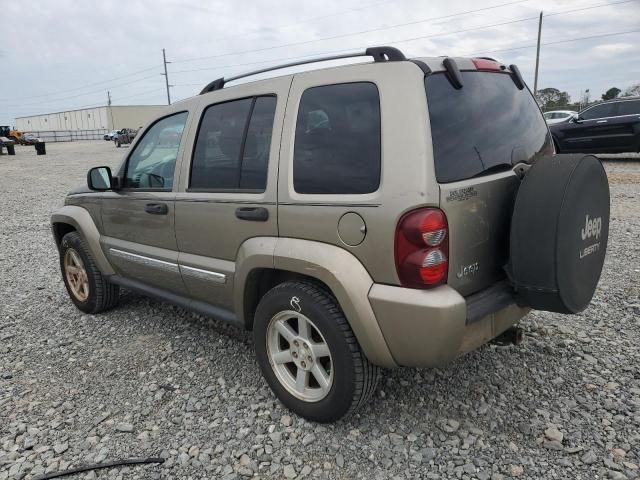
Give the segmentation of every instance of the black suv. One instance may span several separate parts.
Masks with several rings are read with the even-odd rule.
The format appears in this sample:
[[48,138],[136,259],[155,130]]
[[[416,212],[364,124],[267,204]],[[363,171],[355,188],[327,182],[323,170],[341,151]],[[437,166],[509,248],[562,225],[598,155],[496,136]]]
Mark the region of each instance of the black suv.
[[640,97],[629,97],[600,103],[590,107],[568,122],[552,125],[549,128],[552,134],[557,152],[609,153],[628,152],[640,152]]

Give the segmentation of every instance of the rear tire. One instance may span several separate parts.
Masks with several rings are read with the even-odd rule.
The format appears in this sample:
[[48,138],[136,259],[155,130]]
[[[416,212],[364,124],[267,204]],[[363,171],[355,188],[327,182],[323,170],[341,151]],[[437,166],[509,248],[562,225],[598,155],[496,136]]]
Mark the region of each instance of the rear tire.
[[61,271],[68,294],[77,308],[86,313],[95,314],[113,308],[119,302],[119,287],[108,282],[98,268],[88,247],[80,235],[76,232],[70,232],[63,237],[59,250]]
[[[351,414],[368,400],[375,390],[381,370],[368,361],[335,298],[327,291],[309,282],[298,281],[282,283],[268,291],[260,301],[255,314],[254,331],[254,341],[257,359],[263,374],[272,390],[285,406],[297,414],[310,420],[323,423],[332,422]],[[300,374],[303,378],[302,382],[298,380]]]

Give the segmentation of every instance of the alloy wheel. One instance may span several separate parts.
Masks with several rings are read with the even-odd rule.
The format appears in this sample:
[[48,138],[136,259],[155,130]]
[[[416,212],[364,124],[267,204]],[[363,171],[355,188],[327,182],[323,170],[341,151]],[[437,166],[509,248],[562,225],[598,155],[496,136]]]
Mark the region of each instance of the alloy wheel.
[[65,253],[64,258],[64,267],[66,279],[72,293],[77,300],[84,303],[89,297],[89,282],[86,270],[83,262],[77,251],[72,248],[68,248]]
[[291,311],[281,311],[271,319],[267,328],[267,354],[272,368],[282,386],[295,397],[306,402],[317,402],[326,397],[330,391],[333,383],[334,373],[332,357],[328,344],[314,323],[307,317],[299,312]]

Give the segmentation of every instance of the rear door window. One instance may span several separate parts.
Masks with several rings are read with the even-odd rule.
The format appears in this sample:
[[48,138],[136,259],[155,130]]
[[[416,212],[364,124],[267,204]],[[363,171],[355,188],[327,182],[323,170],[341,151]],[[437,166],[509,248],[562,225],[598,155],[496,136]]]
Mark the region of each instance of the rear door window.
[[519,90],[508,74],[468,71],[462,73],[463,87],[455,90],[443,72],[426,76],[425,82],[433,147],[436,176],[439,183],[454,182],[497,171],[509,169],[521,161],[530,163],[541,155],[551,152],[551,141],[546,123],[534,99],[527,89]]
[[265,190],[271,140],[276,103],[276,96],[263,96],[265,97],[248,98],[212,105],[205,110],[198,130],[191,167],[190,190],[229,191],[252,191],[261,192]]
[[301,97],[297,120],[294,148],[293,173],[294,188],[296,192],[306,194],[364,194],[376,191],[380,185],[381,162],[381,127],[379,95],[376,85],[368,82],[357,82],[308,88]]
[[584,111],[580,115],[584,120],[588,120],[615,116],[616,103],[609,103],[607,104],[597,105]]

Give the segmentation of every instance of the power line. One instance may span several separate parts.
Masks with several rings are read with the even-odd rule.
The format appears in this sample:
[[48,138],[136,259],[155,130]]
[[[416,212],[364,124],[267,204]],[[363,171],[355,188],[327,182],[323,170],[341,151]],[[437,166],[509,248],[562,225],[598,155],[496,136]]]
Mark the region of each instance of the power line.
[[[98,94],[96,93],[104,94],[104,88],[101,89],[74,95],[55,98],[48,100],[43,100],[39,102],[35,103],[26,104],[16,104],[6,103],[2,105],[4,105],[15,108],[17,106],[21,106],[40,105],[44,103],[53,103],[69,99],[76,98],[84,96]],[[118,88],[152,78],[157,78],[155,74],[148,76],[144,77],[124,83],[116,85],[109,85],[108,88],[111,89]]]
[[[248,50],[224,53],[208,56],[196,57],[180,60],[175,60],[174,63],[185,63],[200,60],[218,58],[231,55],[238,55],[248,53],[256,53],[269,50],[287,47],[303,45],[316,42],[348,37],[386,30],[449,18],[490,10],[521,3],[524,3],[530,0],[517,0],[495,5],[437,17],[433,17],[372,29],[336,35],[314,39],[301,42],[296,42],[271,46],[253,50]],[[550,13],[544,16],[551,16],[562,15],[597,8],[605,7],[637,1],[638,0],[623,0],[617,2],[605,3],[563,11]],[[448,35],[473,30],[469,29],[430,36],[424,36],[392,42],[397,43],[410,41],[418,39],[431,38],[442,35]],[[530,17],[512,21],[514,22],[525,21],[534,18],[538,18],[536,14],[536,17]],[[508,24],[508,22],[494,25],[499,25]]]
[[[291,24],[279,26],[278,25],[270,27],[273,30],[281,30],[286,29],[313,21],[320,20],[350,13],[350,12],[355,11],[365,10],[391,3],[397,2],[399,0],[387,0],[379,2],[360,6],[341,11],[305,19]],[[219,42],[236,38],[246,38],[246,36],[256,34],[253,31],[252,33],[227,36],[212,40],[212,42]]]
[[248,53],[256,53],[269,50],[287,47],[303,45],[316,42],[342,38],[369,33],[417,24],[437,20],[456,17],[458,16],[490,10],[516,4],[523,3],[530,0],[516,0],[497,5],[436,17],[431,17],[419,20],[408,22],[372,29],[313,39],[301,42],[296,42],[265,47],[259,49],[239,51],[225,53],[208,56],[196,57],[180,60],[175,60],[174,63],[185,63],[200,60],[218,58],[226,56],[243,54]]
[[[640,29],[634,30],[620,32],[616,32],[575,38],[551,42],[541,43],[542,46],[553,45],[572,42],[597,38],[616,36],[640,32]],[[536,43],[531,45],[528,45],[510,48],[494,50],[470,53],[464,54],[466,55],[473,56],[483,54],[511,51],[523,49],[536,47]]]
[[[310,57],[335,54],[352,51],[362,48],[366,48],[371,45],[364,45],[364,46],[345,49],[334,50],[311,54],[293,57],[282,57],[274,59],[249,62],[238,63],[193,69],[172,71],[173,74],[186,73],[209,70],[215,70],[225,68],[240,66],[247,66],[273,62],[295,60]],[[539,17],[535,16],[529,17],[473,27],[469,28],[450,32],[427,35],[396,40],[389,42],[391,44],[404,43],[420,39],[433,38],[467,32],[487,28],[506,25],[536,19]]]
[[[369,30],[302,42],[268,47],[262,49],[240,52],[228,53],[205,57],[200,57],[196,59],[213,58],[235,54],[250,53],[296,45],[349,36],[395,28],[401,26],[410,25],[468,14],[502,7],[513,4],[522,3],[529,0],[519,0],[502,4],[463,12],[425,19]],[[450,35],[526,21],[538,18],[535,16],[468,28],[455,31],[396,40],[388,43],[403,43],[417,40]],[[244,66],[274,62],[282,60],[290,60],[310,57],[321,54],[312,54],[296,57],[290,57],[252,62],[239,63],[187,70],[179,70],[171,73],[183,73],[216,69],[239,66]],[[150,67],[129,74],[67,90],[59,91],[55,94],[42,94],[24,98],[31,99],[60,94],[90,87],[137,75],[154,69],[157,67]],[[580,11],[632,2],[638,0],[625,0],[617,2],[607,3],[546,14],[547,17],[566,14]],[[43,101],[42,103],[50,103],[97,93],[104,93],[102,89],[77,95],[65,96]],[[152,75],[138,79],[116,86],[116,88],[124,86],[156,76]],[[532,46],[524,46],[507,49],[495,50],[486,53],[491,53],[528,48]],[[323,53],[328,54],[350,51],[354,49],[342,49]],[[352,10],[368,8],[378,4],[374,4],[368,7],[360,7]],[[195,58],[180,61],[184,62],[196,60]],[[547,45],[555,43],[545,43],[542,45]],[[10,100],[21,100],[13,98]],[[113,88],[110,84],[108,87]],[[616,33],[621,34],[626,32]]]
[[145,69],[136,71],[129,74],[117,77],[107,80],[101,81],[70,89],[66,90],[60,90],[54,93],[49,93],[34,95],[27,97],[23,97],[17,98],[13,97],[9,99],[0,99],[3,103],[6,100],[29,100],[35,98],[39,98],[48,96],[55,95],[62,93],[72,92],[97,85],[103,84],[137,75],[156,68],[158,67],[151,67]]
[[[274,59],[249,62],[235,63],[217,66],[173,71],[174,74],[194,72],[241,66],[248,66],[273,62],[296,60],[315,56],[336,54],[355,50],[359,48],[365,48],[371,45],[366,45],[347,49],[332,50],[324,52],[293,57],[282,57]],[[534,16],[510,20],[503,22],[488,24],[452,31],[428,35],[424,35],[391,41],[391,44],[411,42],[412,41],[430,38],[434,38],[489,28],[538,19],[538,15]],[[551,16],[564,15],[584,10],[605,7],[620,4],[633,2],[638,0],[624,0],[614,3],[605,3],[601,4],[545,14],[544,17]]]
[[622,4],[633,2],[637,2],[639,0],[621,0],[623,1],[605,3],[596,5],[579,8],[574,9],[567,11],[554,12],[546,14],[544,14],[544,17],[548,17],[570,13],[589,10],[593,9],[598,8],[617,5]]
[[[104,102],[100,102],[96,103],[70,106],[66,108],[62,109],[58,112],[54,112],[42,113],[42,109],[36,109],[32,107],[26,112],[21,113],[21,116],[46,115],[50,113],[59,113],[65,111],[70,111],[77,110],[85,108],[90,108],[94,107],[107,106]],[[164,89],[155,89],[157,90],[140,92],[136,94],[132,95],[123,96],[115,99],[115,101],[120,101],[124,99],[135,98],[143,98],[148,96],[157,95],[161,95]],[[119,105],[113,105],[112,103],[112,107],[116,107]]]
[[[54,93],[49,93],[34,95],[27,97],[12,97],[9,99],[0,99],[0,101],[13,100],[29,100],[34,98],[38,98],[70,92],[118,80],[139,74],[148,71],[153,70],[157,67],[150,67],[129,74],[81,86],[66,90],[60,90]],[[283,26],[277,26],[272,28],[285,29],[301,24],[308,23],[315,20],[320,20],[356,11],[364,10],[386,4],[397,2],[399,0],[387,0],[375,3],[352,8],[345,10],[315,17],[308,18],[295,23]],[[219,39],[222,40],[240,37],[244,37],[246,35],[235,35]]]

